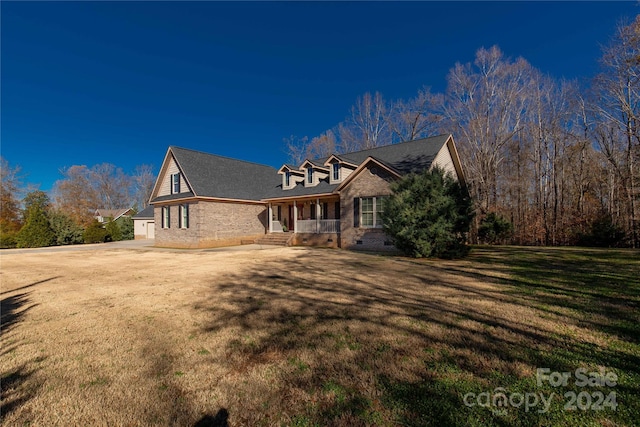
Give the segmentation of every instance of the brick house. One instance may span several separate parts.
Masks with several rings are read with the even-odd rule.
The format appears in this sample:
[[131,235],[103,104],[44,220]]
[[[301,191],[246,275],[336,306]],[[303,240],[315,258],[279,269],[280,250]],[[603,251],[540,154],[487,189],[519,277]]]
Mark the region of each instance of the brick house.
[[251,241],[375,250],[394,249],[382,230],[380,215],[383,198],[391,193],[390,184],[404,175],[425,170],[438,165],[464,184],[464,176],[453,138],[450,134],[433,137],[344,154],[334,154],[324,159],[307,159],[300,165],[284,165],[278,170],[271,167],[172,146],[167,151],[150,200],[154,208],[156,246],[193,248],[235,245]]

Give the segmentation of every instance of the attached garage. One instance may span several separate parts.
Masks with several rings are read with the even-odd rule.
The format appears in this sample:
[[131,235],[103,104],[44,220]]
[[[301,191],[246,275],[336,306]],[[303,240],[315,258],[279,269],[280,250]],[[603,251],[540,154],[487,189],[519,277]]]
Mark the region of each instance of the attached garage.
[[150,205],[139,213],[133,216],[134,226],[134,237],[136,240],[141,239],[155,239],[155,232],[154,209],[152,205]]

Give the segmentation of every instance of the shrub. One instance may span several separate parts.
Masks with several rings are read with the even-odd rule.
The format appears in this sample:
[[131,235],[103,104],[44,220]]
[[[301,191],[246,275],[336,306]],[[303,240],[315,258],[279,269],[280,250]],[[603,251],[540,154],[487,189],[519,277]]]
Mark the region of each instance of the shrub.
[[107,241],[118,241],[122,240],[122,234],[119,226],[116,221],[111,221],[107,223],[105,227],[107,235]]
[[83,234],[83,238],[85,243],[101,243],[107,241],[107,230],[95,219],[86,229]]
[[395,246],[405,254],[414,257],[461,257],[467,254],[466,238],[473,215],[471,201],[467,191],[454,179],[438,167],[420,174],[410,174],[392,185],[393,194],[385,200],[382,214],[384,230],[392,239]]
[[0,231],[0,249],[16,248],[17,246],[17,232],[13,231],[3,232]]
[[134,240],[134,223],[131,217],[126,216],[118,219],[116,222],[119,228],[121,236],[120,240]]
[[68,216],[60,211],[55,211],[50,213],[49,220],[51,227],[55,234],[56,244],[61,245],[67,245],[83,243],[83,229]]
[[501,215],[492,212],[487,215],[481,222],[478,229],[478,236],[484,243],[493,244],[508,239],[513,234],[513,224]]
[[18,233],[16,237],[17,247],[23,248],[51,246],[55,244],[55,234],[50,225],[49,220],[45,211],[41,206],[36,204],[30,207],[27,211],[27,215],[25,224]]
[[581,235],[579,238],[579,245],[599,247],[614,247],[623,246],[626,236],[623,228],[615,224],[611,215],[605,213],[596,218],[591,224],[589,233]]

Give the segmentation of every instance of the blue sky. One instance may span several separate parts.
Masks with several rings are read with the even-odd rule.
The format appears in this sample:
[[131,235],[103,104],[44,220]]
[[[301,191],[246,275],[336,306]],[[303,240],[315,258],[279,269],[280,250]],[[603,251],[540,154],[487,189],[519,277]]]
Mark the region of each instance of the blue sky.
[[154,2],[1,2],[1,154],[13,165],[21,165],[26,181],[48,191],[60,176],[59,169],[76,164],[114,163],[129,173],[137,164],[153,164],[157,170],[169,145],[176,145],[279,167],[286,159],[282,139],[290,135],[314,137],[343,120],[359,94],[380,91],[387,99],[410,98],[424,85],[443,92],[448,71],[456,62],[471,62],[477,49],[497,44],[509,57],[522,56],[540,70],[557,78],[588,79],[596,73],[601,44],[607,43],[620,19],[631,20],[640,10],[637,2],[414,2],[398,3]]

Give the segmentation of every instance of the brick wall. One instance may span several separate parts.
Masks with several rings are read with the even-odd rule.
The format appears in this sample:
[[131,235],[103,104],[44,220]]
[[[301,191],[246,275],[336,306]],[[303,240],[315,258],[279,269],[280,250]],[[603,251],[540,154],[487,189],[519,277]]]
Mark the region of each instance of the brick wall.
[[156,225],[155,234],[155,244],[162,247],[197,248],[237,245],[241,244],[241,240],[252,240],[265,234],[267,224],[266,219],[267,213],[265,205],[222,202],[199,201],[195,203],[189,203],[189,228],[185,229],[179,228],[179,204],[170,205],[170,228],[162,228],[162,210],[160,206],[156,206],[154,213]]
[[365,170],[361,171],[359,175],[352,180],[341,192],[340,196],[341,210],[341,247],[349,249],[374,250],[387,250],[392,251],[396,249],[392,246],[387,244],[390,240],[381,229],[375,228],[366,228],[362,227],[354,228],[354,198],[361,197],[369,197],[391,195],[390,184],[395,178],[379,167],[371,164]]

